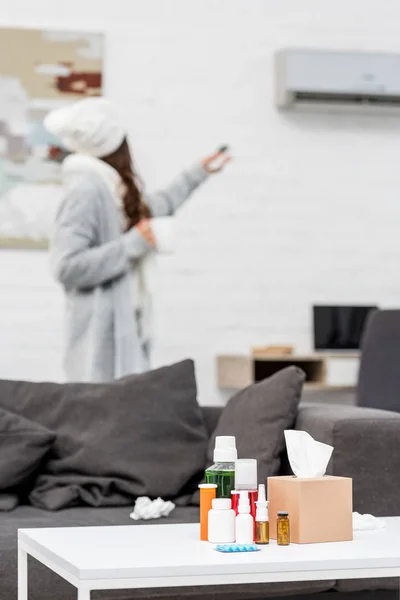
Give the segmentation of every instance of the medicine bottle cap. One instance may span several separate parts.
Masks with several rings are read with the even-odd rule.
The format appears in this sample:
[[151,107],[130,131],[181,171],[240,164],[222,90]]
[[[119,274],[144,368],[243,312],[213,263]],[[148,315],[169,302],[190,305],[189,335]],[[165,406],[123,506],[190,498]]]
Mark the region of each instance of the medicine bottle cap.
[[227,498],[217,498],[212,500],[212,508],[216,510],[227,510],[231,509],[232,505],[231,500]]
[[238,459],[235,464],[235,490],[246,490],[248,491],[257,490],[257,459]]
[[261,522],[268,521],[268,503],[266,500],[266,492],[264,484],[260,484],[258,492],[258,500],[256,503],[256,521]]
[[217,436],[215,440],[214,462],[234,462],[237,460],[237,456],[236,441],[234,436]]
[[278,511],[278,516],[288,516],[289,513],[286,511],[280,511],[279,513]]

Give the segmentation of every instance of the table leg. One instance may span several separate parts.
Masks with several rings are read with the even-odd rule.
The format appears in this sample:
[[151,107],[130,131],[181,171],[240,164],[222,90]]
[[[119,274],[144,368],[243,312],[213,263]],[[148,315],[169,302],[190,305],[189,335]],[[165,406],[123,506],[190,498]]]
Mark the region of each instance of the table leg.
[[18,549],[18,600],[28,600],[28,574],[27,553],[19,547]]
[[79,587],[77,591],[77,600],[90,600],[90,590],[87,588],[83,587]]

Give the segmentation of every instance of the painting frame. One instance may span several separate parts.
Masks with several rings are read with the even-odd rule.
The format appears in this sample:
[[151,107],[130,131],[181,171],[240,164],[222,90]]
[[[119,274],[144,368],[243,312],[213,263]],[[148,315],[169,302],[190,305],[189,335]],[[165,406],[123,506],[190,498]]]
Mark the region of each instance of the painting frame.
[[105,32],[84,29],[6,27],[0,28],[0,249],[30,249],[43,250],[47,248],[53,219],[62,197],[61,172],[62,160],[66,153],[60,141],[54,138],[43,126],[44,117],[52,109],[68,105],[82,98],[104,95],[104,84]]

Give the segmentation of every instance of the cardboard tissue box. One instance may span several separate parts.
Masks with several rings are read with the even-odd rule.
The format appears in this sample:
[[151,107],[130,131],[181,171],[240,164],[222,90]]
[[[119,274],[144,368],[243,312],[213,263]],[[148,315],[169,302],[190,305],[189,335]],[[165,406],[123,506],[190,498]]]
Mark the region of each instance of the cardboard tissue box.
[[333,447],[317,442],[305,432],[297,431],[286,431],[285,436],[289,460],[294,476],[274,477],[268,478],[268,489],[270,537],[276,540],[276,520],[278,511],[287,511],[289,515],[291,542],[300,544],[330,542],[349,541],[353,539],[352,507],[352,479],[344,477],[325,476],[326,469],[332,454]]

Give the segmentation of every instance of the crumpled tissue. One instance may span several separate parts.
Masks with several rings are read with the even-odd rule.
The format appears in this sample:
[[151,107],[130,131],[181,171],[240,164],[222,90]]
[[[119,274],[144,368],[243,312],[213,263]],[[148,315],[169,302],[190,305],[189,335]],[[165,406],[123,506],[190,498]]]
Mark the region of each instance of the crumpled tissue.
[[353,531],[360,531],[375,530],[385,528],[385,524],[382,520],[377,518],[372,515],[368,514],[361,514],[357,512],[353,512]]
[[315,440],[306,431],[287,430],[284,432],[289,462],[294,475],[299,478],[316,478],[324,476],[333,452],[333,447]]
[[165,501],[159,497],[153,501],[147,497],[138,497],[135,503],[134,509],[130,516],[134,521],[156,519],[163,517],[168,517],[175,507],[174,503],[170,501]]

